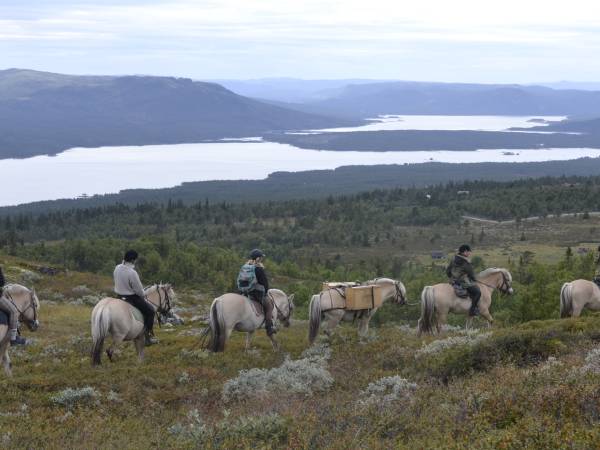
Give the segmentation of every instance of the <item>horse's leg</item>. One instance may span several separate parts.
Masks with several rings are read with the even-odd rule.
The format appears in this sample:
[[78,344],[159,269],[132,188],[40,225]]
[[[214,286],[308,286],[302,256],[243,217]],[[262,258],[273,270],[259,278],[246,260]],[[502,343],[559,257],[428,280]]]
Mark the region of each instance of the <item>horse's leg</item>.
[[2,363],[4,367],[5,373],[7,377],[12,377],[12,366],[8,351],[8,345],[4,344],[2,350],[0,350],[2,353]]
[[277,352],[281,349],[280,345],[273,335],[269,336],[269,337],[271,341],[272,345],[274,351]]
[[493,318],[489,312],[489,310],[487,309],[482,309],[481,311],[480,309],[480,314],[483,318],[487,320],[488,326],[488,328],[491,328],[493,323]]
[[247,332],[246,336],[245,345],[245,351],[249,351],[251,347],[251,343],[254,333],[254,331],[249,331],[251,332]]
[[369,313],[367,316],[360,319],[359,321],[358,332],[360,337],[363,338],[367,337],[369,328],[369,324],[371,316]]
[[436,314],[436,326],[437,334],[441,334],[442,329],[442,325],[446,324],[447,322],[447,312],[438,311]]
[[585,305],[581,305],[573,303],[572,314],[571,318],[577,318],[580,316]]
[[114,353],[117,348],[123,341],[125,337],[124,335],[113,335],[112,337],[112,341],[111,345],[107,348],[106,353],[108,357],[111,362],[114,362],[113,358],[114,354]]
[[326,336],[330,336],[333,334],[333,330],[335,329],[342,319],[345,311],[341,311],[341,314],[339,314],[336,309],[336,312],[330,311],[325,312],[325,316],[327,317],[324,333],[328,335]]
[[141,333],[139,336],[134,339],[135,346],[138,354],[138,359],[139,363],[142,363],[144,359],[145,337],[144,333]]

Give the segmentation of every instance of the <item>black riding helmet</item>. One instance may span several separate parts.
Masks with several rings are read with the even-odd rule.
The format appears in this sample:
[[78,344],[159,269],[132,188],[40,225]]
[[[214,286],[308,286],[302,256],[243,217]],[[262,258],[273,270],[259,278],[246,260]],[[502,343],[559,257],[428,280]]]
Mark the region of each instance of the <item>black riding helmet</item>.
[[260,257],[265,257],[266,255],[259,249],[253,249],[250,253],[249,258],[250,256],[250,259],[254,260]]

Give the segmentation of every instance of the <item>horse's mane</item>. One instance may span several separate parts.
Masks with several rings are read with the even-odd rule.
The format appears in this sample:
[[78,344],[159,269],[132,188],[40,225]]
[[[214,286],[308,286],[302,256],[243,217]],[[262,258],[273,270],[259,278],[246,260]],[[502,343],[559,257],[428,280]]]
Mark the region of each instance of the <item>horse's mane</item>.
[[512,277],[510,273],[507,269],[501,268],[493,267],[484,270],[478,274],[477,278],[484,278],[490,275],[492,275],[500,272],[502,273],[508,278],[509,282],[512,282]]
[[388,282],[394,284],[396,283],[396,280],[390,278],[384,277],[380,277],[374,279],[365,281],[364,284],[365,285],[371,285],[376,284],[381,281]]
[[9,291],[12,294],[22,294],[26,293],[28,294],[31,292],[30,289],[22,285],[14,283],[9,283],[11,284],[5,284],[4,289]]

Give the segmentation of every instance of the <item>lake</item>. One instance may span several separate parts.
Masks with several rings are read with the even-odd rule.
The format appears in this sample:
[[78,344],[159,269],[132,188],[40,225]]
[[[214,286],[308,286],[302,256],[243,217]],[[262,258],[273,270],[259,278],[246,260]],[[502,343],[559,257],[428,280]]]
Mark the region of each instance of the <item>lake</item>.
[[[0,160],[3,185],[12,188],[0,190],[0,207],[36,201],[118,192],[123,189],[172,187],[187,181],[250,179],[262,179],[276,171],[297,171],[331,169],[348,165],[366,165],[420,163],[431,161],[455,163],[484,162],[526,162],[575,159],[582,157],[600,157],[600,150],[583,148],[563,149],[484,150],[459,152],[453,151],[373,152],[304,150],[285,144],[249,140],[248,142],[233,142],[89,148],[74,148],[52,157],[40,156],[18,160],[12,159]],[[530,118],[511,118],[499,117],[496,126],[501,127],[527,123]],[[492,127],[491,116],[466,116],[470,126],[486,123]],[[448,118],[439,120],[437,129],[448,129],[457,116],[436,116]],[[430,119],[403,116],[403,120],[424,123]]]

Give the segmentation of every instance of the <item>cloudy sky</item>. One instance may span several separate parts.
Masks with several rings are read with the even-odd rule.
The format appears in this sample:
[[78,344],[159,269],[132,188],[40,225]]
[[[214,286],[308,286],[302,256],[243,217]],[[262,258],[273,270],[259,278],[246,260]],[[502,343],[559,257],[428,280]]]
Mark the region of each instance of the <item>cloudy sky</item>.
[[279,77],[320,78],[366,78],[443,81],[504,82],[531,82],[567,80],[600,82],[600,2],[573,0],[559,2],[532,0],[435,0],[400,1],[391,0],[0,0],[0,68],[16,67],[79,74],[150,74],[188,76],[198,79]]

